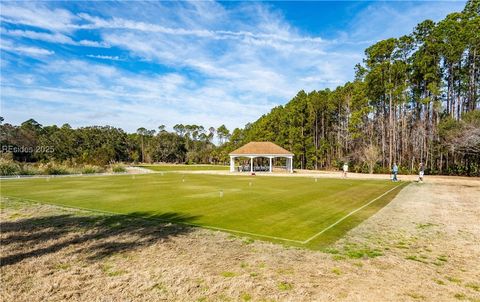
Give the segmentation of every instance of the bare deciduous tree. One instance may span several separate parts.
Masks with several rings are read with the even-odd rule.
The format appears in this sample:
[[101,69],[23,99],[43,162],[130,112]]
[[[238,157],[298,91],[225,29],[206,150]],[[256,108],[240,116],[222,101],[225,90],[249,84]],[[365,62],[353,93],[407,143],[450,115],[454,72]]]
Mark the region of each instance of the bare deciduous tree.
[[369,173],[373,175],[373,170],[375,165],[380,159],[380,152],[377,146],[376,146],[372,144],[365,146],[365,147],[362,151],[362,159],[364,163],[366,163],[369,169]]
[[480,127],[473,124],[465,124],[460,130],[455,132],[455,135],[451,137],[451,141],[449,143],[452,149],[460,153],[476,155],[480,154]]

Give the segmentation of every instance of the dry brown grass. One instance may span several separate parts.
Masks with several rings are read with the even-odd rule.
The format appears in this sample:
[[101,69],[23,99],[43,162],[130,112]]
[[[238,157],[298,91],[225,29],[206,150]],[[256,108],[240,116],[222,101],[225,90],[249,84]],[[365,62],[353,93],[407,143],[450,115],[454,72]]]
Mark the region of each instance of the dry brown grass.
[[477,180],[455,180],[436,183],[413,184],[406,188],[386,207],[349,233],[341,240],[323,252],[303,250],[233,236],[225,233],[161,224],[140,219],[101,215],[36,204],[7,201],[2,201],[1,221],[1,282],[0,301],[160,301],[339,301],[450,301],[454,300],[479,301],[480,243],[480,191]]

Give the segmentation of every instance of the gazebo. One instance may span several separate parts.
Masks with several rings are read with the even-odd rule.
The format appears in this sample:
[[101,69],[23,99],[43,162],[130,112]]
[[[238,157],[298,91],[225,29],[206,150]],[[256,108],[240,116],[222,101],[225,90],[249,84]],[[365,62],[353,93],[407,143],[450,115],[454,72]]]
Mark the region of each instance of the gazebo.
[[250,173],[254,172],[253,163],[253,158],[269,158],[269,168],[268,172],[272,172],[272,158],[286,158],[286,168],[288,172],[293,173],[293,158],[294,154],[275,144],[271,142],[250,142],[245,145],[233,151],[229,154],[230,158],[230,172],[235,172],[235,158],[242,157],[246,158],[250,158]]

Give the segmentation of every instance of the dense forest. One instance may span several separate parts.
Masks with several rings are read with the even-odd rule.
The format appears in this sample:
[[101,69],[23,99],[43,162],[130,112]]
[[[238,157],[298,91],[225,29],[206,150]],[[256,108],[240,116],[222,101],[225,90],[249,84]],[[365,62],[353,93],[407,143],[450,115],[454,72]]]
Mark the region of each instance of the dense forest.
[[395,162],[403,173],[414,173],[422,161],[428,174],[480,175],[480,29],[480,0],[468,1],[463,12],[449,14],[445,19],[437,23],[427,20],[417,25],[410,35],[380,41],[366,49],[364,62],[355,66],[355,79],[333,90],[327,89],[309,92],[301,91],[286,105],[276,107],[256,121],[246,125],[244,129],[234,129],[232,133],[224,126],[207,128],[197,125],[175,125],[172,131],[167,131],[163,125],[154,130],[139,128],[136,133],[126,133],[121,129],[108,126],[96,126],[74,129],[67,124],[60,126],[43,126],[31,119],[17,126],[6,123],[1,118],[0,131],[3,160],[13,160],[21,162],[59,162],[71,164],[105,165],[118,162],[226,163],[230,151],[250,141],[272,141],[295,153],[294,167],[305,169],[336,169],[347,161],[353,170],[365,172],[388,172]]
[[356,75],[355,80],[333,90],[328,89],[308,92],[300,91],[286,106],[278,106],[255,122],[247,125],[244,129],[235,129],[227,148],[231,150],[249,141],[272,141],[294,152],[296,168],[317,169],[337,168],[347,160],[356,171],[388,171],[395,161],[404,172],[415,172],[420,162],[424,163],[428,173],[480,175],[480,20],[479,1],[469,1],[463,12],[450,14],[443,20],[437,23],[427,20],[417,25],[410,35],[380,41],[366,49],[364,62],[355,67]]
[[3,158],[23,162],[59,162],[72,165],[81,164],[89,164],[102,166],[117,162],[139,162],[202,163],[212,163],[218,160],[215,156],[218,149],[213,142],[215,134],[220,142],[227,140],[230,135],[229,130],[223,125],[216,129],[212,127],[205,130],[204,126],[176,124],[173,132],[166,131],[163,125],[159,126],[157,130],[149,130],[142,127],[134,133],[127,133],[121,129],[109,126],[101,126],[83,127],[75,129],[67,124],[60,127],[56,126],[43,126],[33,119],[28,120],[17,126],[6,123],[0,118],[0,140]]

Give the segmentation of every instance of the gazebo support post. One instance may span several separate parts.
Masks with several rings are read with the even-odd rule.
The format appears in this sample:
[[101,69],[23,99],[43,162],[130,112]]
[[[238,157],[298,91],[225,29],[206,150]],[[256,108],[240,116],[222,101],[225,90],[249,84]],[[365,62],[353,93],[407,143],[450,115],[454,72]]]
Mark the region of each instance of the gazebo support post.
[[234,162],[235,157],[234,156],[230,156],[230,172],[234,172],[235,170],[235,160]]
[[290,157],[285,158],[287,159],[286,168],[287,172],[292,173],[293,173],[293,157],[290,156]]
[[253,173],[253,157],[250,157],[250,172]]
[[272,170],[272,157],[269,157],[269,171],[271,174]]

